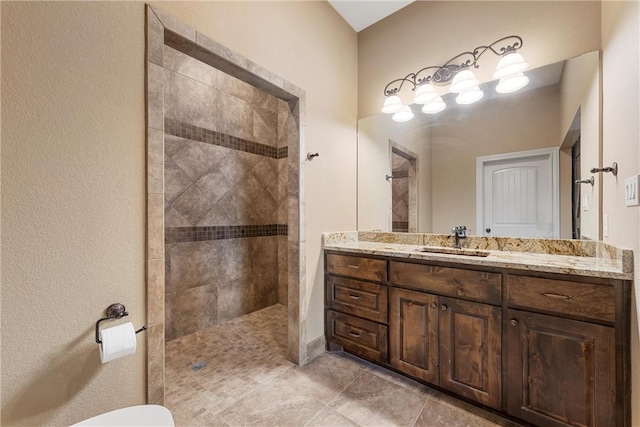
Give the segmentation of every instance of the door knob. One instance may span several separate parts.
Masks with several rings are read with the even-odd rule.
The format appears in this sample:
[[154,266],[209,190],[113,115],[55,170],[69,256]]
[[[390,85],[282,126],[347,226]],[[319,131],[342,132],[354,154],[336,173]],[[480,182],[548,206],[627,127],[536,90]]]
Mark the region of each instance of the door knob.
[[437,308],[437,304],[434,302],[433,301],[430,305],[431,308],[433,309]]
[[515,327],[516,326],[518,325],[518,321],[519,320],[514,319],[510,320],[510,324]]
[[444,311],[446,311],[448,308],[446,304],[442,304],[441,306],[441,310]]
[[484,230],[488,233],[492,232],[491,231],[491,228],[488,228],[488,227]]

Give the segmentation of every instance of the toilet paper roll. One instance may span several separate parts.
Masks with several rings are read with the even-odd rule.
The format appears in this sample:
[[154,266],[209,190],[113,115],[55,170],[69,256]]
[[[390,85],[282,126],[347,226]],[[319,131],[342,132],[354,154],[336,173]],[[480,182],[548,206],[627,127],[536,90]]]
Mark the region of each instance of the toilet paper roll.
[[132,323],[128,322],[111,328],[102,329],[100,332],[100,339],[102,343],[100,346],[100,357],[103,364],[113,360],[132,354],[136,352],[137,343],[135,329]]

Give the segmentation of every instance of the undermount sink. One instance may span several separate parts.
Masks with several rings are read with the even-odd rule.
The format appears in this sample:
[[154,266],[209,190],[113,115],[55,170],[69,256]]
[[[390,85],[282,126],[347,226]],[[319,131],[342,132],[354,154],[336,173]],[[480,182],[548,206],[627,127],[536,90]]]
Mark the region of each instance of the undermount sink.
[[419,248],[415,250],[421,252],[435,253],[455,255],[461,255],[483,257],[489,256],[490,252],[488,251],[473,249],[466,249],[460,248],[460,249],[444,247],[430,246],[427,246]]

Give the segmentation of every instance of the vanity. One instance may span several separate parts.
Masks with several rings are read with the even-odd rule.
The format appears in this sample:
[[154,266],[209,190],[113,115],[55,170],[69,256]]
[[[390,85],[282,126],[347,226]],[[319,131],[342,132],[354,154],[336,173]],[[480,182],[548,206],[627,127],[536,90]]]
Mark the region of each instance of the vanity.
[[453,236],[426,234],[351,232],[324,234],[325,280],[325,331],[328,350],[342,350],[509,417],[539,426],[630,426],[630,295],[633,277],[633,256],[631,251],[592,241],[472,237],[463,241],[463,249],[455,252]]

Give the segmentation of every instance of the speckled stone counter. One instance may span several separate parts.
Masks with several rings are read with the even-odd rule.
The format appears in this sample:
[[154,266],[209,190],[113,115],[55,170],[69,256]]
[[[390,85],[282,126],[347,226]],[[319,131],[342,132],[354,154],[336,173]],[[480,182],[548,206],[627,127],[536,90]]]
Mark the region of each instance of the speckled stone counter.
[[598,241],[576,240],[476,237],[461,239],[462,248],[488,251],[489,255],[485,257],[462,255],[419,252],[420,247],[428,246],[453,248],[454,242],[453,235],[411,233],[363,232],[335,232],[322,234],[323,248],[327,250],[417,259],[452,262],[468,265],[478,265],[509,268],[513,269],[616,279],[633,280],[633,251],[626,249],[621,249]]

